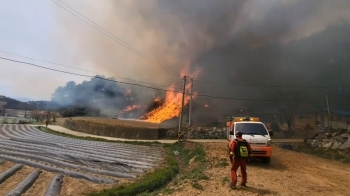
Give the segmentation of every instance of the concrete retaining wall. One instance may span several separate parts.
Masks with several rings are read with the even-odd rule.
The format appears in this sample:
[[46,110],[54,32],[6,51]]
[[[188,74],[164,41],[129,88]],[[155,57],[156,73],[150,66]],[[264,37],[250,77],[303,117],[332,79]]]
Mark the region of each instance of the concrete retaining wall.
[[135,139],[152,140],[164,138],[166,135],[167,129],[145,128],[135,127],[116,125],[112,125],[102,124],[90,122],[81,122],[81,121],[65,119],[64,124],[63,122],[63,127],[76,131],[95,135],[112,137],[128,139]]

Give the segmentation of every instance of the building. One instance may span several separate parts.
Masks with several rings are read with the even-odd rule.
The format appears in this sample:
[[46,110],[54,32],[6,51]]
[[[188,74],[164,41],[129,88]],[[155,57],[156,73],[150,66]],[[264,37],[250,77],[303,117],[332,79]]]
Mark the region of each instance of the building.
[[6,116],[11,117],[20,117],[22,118],[26,116],[27,117],[31,116],[31,111],[20,110],[10,109],[6,109],[5,112]]
[[[328,111],[327,107],[320,107],[308,105],[304,105],[299,107],[292,117],[292,128],[294,129],[299,128],[303,128],[309,125],[313,127],[318,127],[322,129],[329,127],[329,118]],[[276,109],[263,109],[265,110],[255,111],[250,115],[259,117],[261,121],[268,125],[272,123],[278,123],[282,127],[287,127],[287,123],[285,118],[283,114]],[[347,129],[350,124],[350,112],[336,109],[331,109],[330,112],[331,120],[330,118],[331,127],[337,129]]]
[[9,117],[17,117],[18,115],[18,110],[12,109],[6,109],[5,111],[5,115]]

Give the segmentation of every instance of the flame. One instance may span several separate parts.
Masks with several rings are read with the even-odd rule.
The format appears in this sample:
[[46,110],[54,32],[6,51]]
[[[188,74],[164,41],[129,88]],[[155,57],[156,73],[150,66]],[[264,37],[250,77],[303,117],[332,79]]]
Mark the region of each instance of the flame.
[[[147,120],[145,121],[159,123],[165,120],[167,120],[180,115],[182,102],[182,93],[174,92],[175,90],[175,86],[173,85],[167,89],[168,91],[165,98],[163,105],[153,110],[142,117],[143,118]],[[184,105],[186,105],[190,100],[190,96],[186,95],[184,99]],[[186,87],[187,89],[191,86],[187,85]]]
[[[163,104],[159,107],[155,109],[141,117],[141,119],[146,119],[146,121],[151,122],[159,123],[165,120],[167,120],[179,116],[181,112],[182,100],[182,92],[177,92],[175,89],[175,85],[171,85],[167,90],[168,90],[165,97]],[[191,98],[190,94],[188,93],[191,87],[191,83],[190,82],[186,84],[185,89],[184,106],[188,104]],[[181,74],[187,75],[191,78],[196,79],[200,71],[197,67],[196,71],[192,74],[187,74],[189,65],[185,65],[186,70],[185,68]],[[192,97],[193,99],[196,98],[197,94],[196,92],[193,92]],[[160,98],[158,98],[154,101],[160,101]]]
[[128,106],[123,110],[120,112],[118,116],[121,117],[124,113],[129,112],[133,110],[141,108],[141,106],[139,105],[131,105],[133,106]]
[[141,107],[140,105],[131,105],[133,106],[129,106],[125,108],[122,112],[126,112],[131,111],[135,109],[137,109]]

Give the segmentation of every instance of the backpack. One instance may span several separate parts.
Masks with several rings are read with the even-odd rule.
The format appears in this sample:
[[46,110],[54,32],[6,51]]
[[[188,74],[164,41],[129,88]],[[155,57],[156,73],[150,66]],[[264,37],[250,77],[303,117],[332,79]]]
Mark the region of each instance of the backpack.
[[234,140],[237,142],[237,147],[235,148],[235,152],[234,152],[236,157],[241,158],[248,158],[249,154],[248,153],[248,142],[245,140],[241,141],[237,139]]

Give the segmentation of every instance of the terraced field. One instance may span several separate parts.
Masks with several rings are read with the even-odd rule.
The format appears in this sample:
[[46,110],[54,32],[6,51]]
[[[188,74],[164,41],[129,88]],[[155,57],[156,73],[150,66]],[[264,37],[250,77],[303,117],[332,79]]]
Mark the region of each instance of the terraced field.
[[159,166],[163,160],[163,152],[161,148],[157,147],[126,144],[80,140],[53,135],[39,130],[33,126],[25,125],[2,125],[0,128],[0,195],[31,195],[35,196],[46,195],[80,195],[92,191],[100,190],[114,186],[118,183],[123,182],[130,182],[139,176]]

